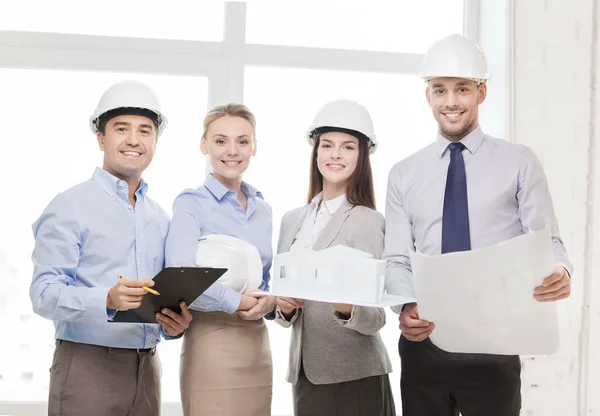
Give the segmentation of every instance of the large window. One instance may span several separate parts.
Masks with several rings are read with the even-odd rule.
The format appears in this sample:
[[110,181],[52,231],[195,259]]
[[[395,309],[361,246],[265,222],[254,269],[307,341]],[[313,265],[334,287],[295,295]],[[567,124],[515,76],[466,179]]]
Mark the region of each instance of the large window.
[[294,2],[269,0],[248,3],[247,42],[251,43],[314,47],[413,53],[424,53],[429,45],[439,38],[451,33],[462,33],[463,0],[425,0],[415,1],[401,0],[379,4],[367,1],[345,2],[326,2],[320,1]]
[[142,38],[221,41],[223,37],[223,1],[215,0],[208,1],[178,0],[176,6],[168,4],[160,0],[105,0],[96,4],[75,0],[55,0],[51,1],[35,0],[22,0],[11,2],[7,1],[0,3],[0,30],[6,30],[111,36]]
[[[424,85],[416,76],[426,48],[434,40],[450,33],[462,32],[464,11],[476,0],[440,0],[384,2],[252,1],[245,3],[182,1],[168,3],[155,0],[105,1],[101,7],[76,0],[41,1],[25,0],[0,4],[0,117],[3,126],[0,174],[6,199],[0,208],[0,311],[6,336],[0,347],[0,354],[11,360],[0,360],[0,414],[42,415],[43,404],[35,410],[30,403],[46,401],[54,334],[53,324],[33,314],[27,292],[31,278],[32,224],[55,194],[90,177],[95,166],[101,166],[102,156],[87,121],[104,89],[116,81],[133,78],[149,84],[158,92],[170,123],[158,143],[156,158],[144,175],[150,186],[149,193],[170,214],[173,199],[184,188],[201,184],[209,167],[199,151],[201,121],[208,108],[231,101],[243,101],[257,116],[258,152],[245,179],[262,191],[274,211],[274,245],[284,213],[304,203],[307,189],[310,148],[304,135],[318,108],[329,99],[351,98],[367,106],[373,118],[380,145],[372,160],[378,211],[384,212],[387,176],[393,164],[435,139],[435,126],[424,96]],[[290,331],[268,323],[274,362],[273,415],[292,415],[291,387],[285,380]],[[160,343],[163,372],[164,416],[180,415],[178,377],[180,340]],[[388,323],[381,333],[393,364],[392,382],[396,403],[400,406],[397,315],[388,312]],[[9,407],[2,402],[19,402]]]

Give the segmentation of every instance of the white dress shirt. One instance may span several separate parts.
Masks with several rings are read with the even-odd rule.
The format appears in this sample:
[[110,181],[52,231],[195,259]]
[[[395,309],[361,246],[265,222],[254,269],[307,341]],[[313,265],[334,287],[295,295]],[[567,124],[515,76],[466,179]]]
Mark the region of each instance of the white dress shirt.
[[341,195],[328,201],[322,201],[322,192],[312,199],[310,206],[310,212],[306,217],[298,233],[291,246],[290,251],[302,249],[312,248],[319,237],[322,231],[329,222],[334,214],[336,213],[346,200],[346,194]]
[[[554,256],[556,265],[564,266],[571,276],[573,269],[561,239],[550,193],[542,165],[530,148],[485,135],[479,126],[460,141],[467,147],[463,152],[466,172],[471,248],[476,249],[496,244],[528,232],[533,221],[542,218],[550,223]],[[411,247],[427,255],[437,255],[441,253],[442,216],[446,179],[450,158],[447,146],[452,143],[438,134],[437,141],[396,164],[389,174],[386,204],[385,250],[382,258],[387,260],[386,289],[389,293],[414,297],[409,251]]]

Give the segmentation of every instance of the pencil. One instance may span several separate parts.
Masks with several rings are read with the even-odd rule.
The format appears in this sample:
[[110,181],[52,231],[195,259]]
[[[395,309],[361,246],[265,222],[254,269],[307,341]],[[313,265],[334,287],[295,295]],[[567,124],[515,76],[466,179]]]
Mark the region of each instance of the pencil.
[[[147,292],[156,295],[161,295],[157,291],[152,289],[145,286],[143,286],[142,289],[143,289]],[[120,279],[124,276],[118,275],[118,278]]]

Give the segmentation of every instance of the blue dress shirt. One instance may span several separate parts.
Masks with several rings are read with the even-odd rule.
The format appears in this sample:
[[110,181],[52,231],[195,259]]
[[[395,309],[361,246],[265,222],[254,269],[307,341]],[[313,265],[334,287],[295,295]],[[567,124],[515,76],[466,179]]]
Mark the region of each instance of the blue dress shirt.
[[128,184],[102,169],[97,168],[90,179],[56,196],[33,226],[35,246],[32,256],[34,266],[33,279],[30,289],[30,296],[35,313],[54,321],[57,339],[90,344],[126,348],[151,348],[159,342],[161,332],[159,324],[144,324],[110,323],[106,321],[116,313],[106,308],[107,295],[110,288],[118,282],[118,274],[131,279],[143,279],[152,278],[164,267],[164,246],[169,224],[169,218],[159,205],[146,196],[148,185],[142,180],[136,194],[135,208],[128,201]]
[[[173,216],[166,243],[166,265],[171,267],[196,266],[197,243],[201,236],[216,234],[226,235],[242,239],[254,245],[259,251],[263,266],[263,279],[259,288],[265,291],[269,289],[270,272],[272,257],[272,209],[264,200],[261,193],[243,181],[241,187],[248,199],[246,213],[237,201],[237,193],[230,190],[210,174],[206,178],[204,185],[196,189],[186,189],[175,199],[173,207]],[[232,314],[239,308],[241,294],[229,287],[217,282],[201,295],[190,307],[208,310],[220,310]]]

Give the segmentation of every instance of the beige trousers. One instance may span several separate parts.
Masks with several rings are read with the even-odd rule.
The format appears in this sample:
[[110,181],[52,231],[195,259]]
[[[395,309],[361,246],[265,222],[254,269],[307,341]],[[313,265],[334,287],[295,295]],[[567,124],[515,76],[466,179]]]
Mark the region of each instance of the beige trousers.
[[184,337],[180,365],[180,382],[182,403],[185,416],[270,416],[272,395],[272,363],[268,333],[264,320],[246,321],[233,314],[221,312],[198,312],[192,311],[193,319]]

